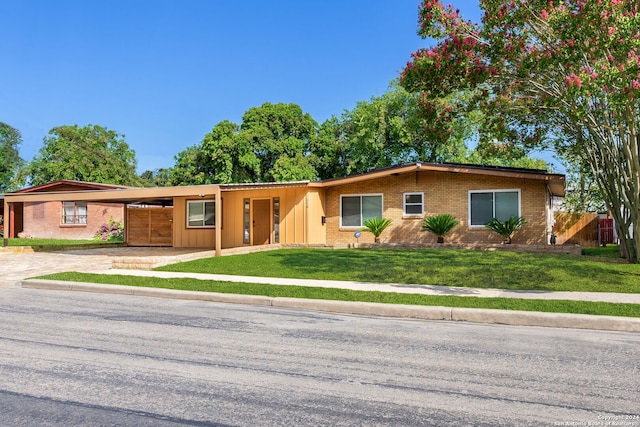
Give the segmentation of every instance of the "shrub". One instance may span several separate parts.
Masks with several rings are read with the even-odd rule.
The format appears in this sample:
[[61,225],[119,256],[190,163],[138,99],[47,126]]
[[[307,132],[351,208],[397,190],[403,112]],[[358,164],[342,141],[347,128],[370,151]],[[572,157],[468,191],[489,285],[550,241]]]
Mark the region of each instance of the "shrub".
[[363,231],[371,232],[374,236],[374,240],[376,243],[380,241],[379,237],[384,230],[391,224],[392,220],[387,218],[371,218],[364,221],[364,226],[362,230]]
[[514,233],[524,225],[528,222],[522,217],[512,216],[503,222],[496,218],[494,218],[488,222],[485,226],[493,231],[497,233],[506,239],[505,243],[511,244]]
[[432,233],[436,235],[438,243],[444,243],[444,236],[450,232],[454,228],[460,223],[453,215],[449,214],[439,214],[441,215],[432,216],[424,219],[422,231],[427,231]]
[[97,231],[94,236],[94,239],[103,241],[112,242],[117,242],[124,241],[124,225],[123,221],[117,221],[110,218],[108,223],[103,224]]

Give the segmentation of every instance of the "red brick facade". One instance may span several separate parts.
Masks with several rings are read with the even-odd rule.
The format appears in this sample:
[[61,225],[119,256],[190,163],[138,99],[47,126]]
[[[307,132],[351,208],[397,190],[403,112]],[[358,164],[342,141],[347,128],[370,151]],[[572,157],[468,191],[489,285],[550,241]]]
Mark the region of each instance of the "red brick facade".
[[25,202],[23,209],[24,228],[23,233],[29,237],[40,238],[69,239],[92,239],[98,229],[111,218],[115,220],[122,220],[124,216],[124,208],[123,204],[87,202],[87,217],[86,224],[63,224],[63,208],[62,202]]
[[[445,237],[445,241],[453,243],[501,243],[502,237],[484,227],[469,226],[469,192],[473,190],[518,190],[520,195],[520,214],[529,222],[514,235],[513,243],[532,244],[546,244],[551,225],[549,218],[549,198],[546,183],[542,181],[523,178],[503,177],[494,175],[432,171],[418,171],[402,174],[392,174],[385,177],[336,186],[327,188],[327,203],[326,207],[327,227],[327,243],[331,245],[356,243],[354,233],[358,228],[340,227],[340,210],[341,196],[350,195],[383,194],[383,217],[392,219],[392,225],[381,234],[381,242],[413,244],[436,243],[436,236],[431,233],[420,231],[425,217],[448,213],[456,217],[461,223],[450,234]],[[419,216],[404,216],[403,194],[408,192],[424,193],[424,214]],[[359,243],[373,243],[373,235],[362,231]]]

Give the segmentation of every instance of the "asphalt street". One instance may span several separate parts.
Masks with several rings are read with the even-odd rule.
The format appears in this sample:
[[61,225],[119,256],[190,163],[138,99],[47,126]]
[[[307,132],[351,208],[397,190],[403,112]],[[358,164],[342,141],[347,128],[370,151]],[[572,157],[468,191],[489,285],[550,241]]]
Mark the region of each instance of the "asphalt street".
[[270,307],[230,305],[206,302],[2,287],[0,297],[0,426],[102,426],[107,425],[176,426],[298,426],[559,425],[571,422],[597,423],[610,417],[626,417],[637,426],[640,376],[640,334],[632,333],[408,320],[331,314]]

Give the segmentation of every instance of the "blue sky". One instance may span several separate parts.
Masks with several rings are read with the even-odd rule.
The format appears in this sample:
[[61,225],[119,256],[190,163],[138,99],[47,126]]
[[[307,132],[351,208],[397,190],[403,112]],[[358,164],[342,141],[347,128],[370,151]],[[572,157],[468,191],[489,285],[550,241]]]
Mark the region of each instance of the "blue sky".
[[[319,123],[354,107],[356,103],[384,93],[390,81],[398,76],[413,51],[428,44],[416,34],[418,0],[328,0],[320,2],[295,1],[167,0],[117,0],[100,2],[83,0],[22,0],[3,3],[0,9],[2,20],[0,27],[0,119],[21,131],[24,140],[19,150],[22,157],[30,161],[41,146],[43,137],[55,126],[98,124],[125,135],[125,140],[136,153],[139,171],[173,166],[175,154],[198,142],[219,122],[226,119],[239,123],[246,109],[268,102],[297,103]],[[466,17],[478,20],[479,11],[476,0],[453,1]]]

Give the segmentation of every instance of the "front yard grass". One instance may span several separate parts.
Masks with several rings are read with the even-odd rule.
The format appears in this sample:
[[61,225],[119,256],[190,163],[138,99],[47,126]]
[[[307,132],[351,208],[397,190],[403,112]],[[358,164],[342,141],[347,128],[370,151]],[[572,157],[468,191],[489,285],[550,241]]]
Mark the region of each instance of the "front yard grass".
[[115,243],[113,242],[106,242],[98,240],[82,240],[60,239],[34,238],[10,238],[8,241],[8,246],[18,247],[19,246],[44,247],[53,246],[64,246],[87,245],[96,245],[110,243]]
[[292,278],[431,285],[519,290],[640,293],[640,265],[623,263],[607,258],[550,254],[533,254],[502,251],[484,251],[457,249],[344,249],[340,250],[322,249],[284,249],[279,250],[203,259],[165,266],[155,269],[161,271],[170,271]]
[[275,285],[211,281],[186,278],[165,278],[116,275],[105,275],[71,272],[41,276],[40,279],[58,280],[172,289],[195,291],[269,296],[268,297],[284,297],[397,304],[494,309],[562,313],[633,317],[640,317],[640,304],[628,304],[557,300],[538,300],[503,298],[488,298],[453,296],[439,296],[350,290],[346,289]]

